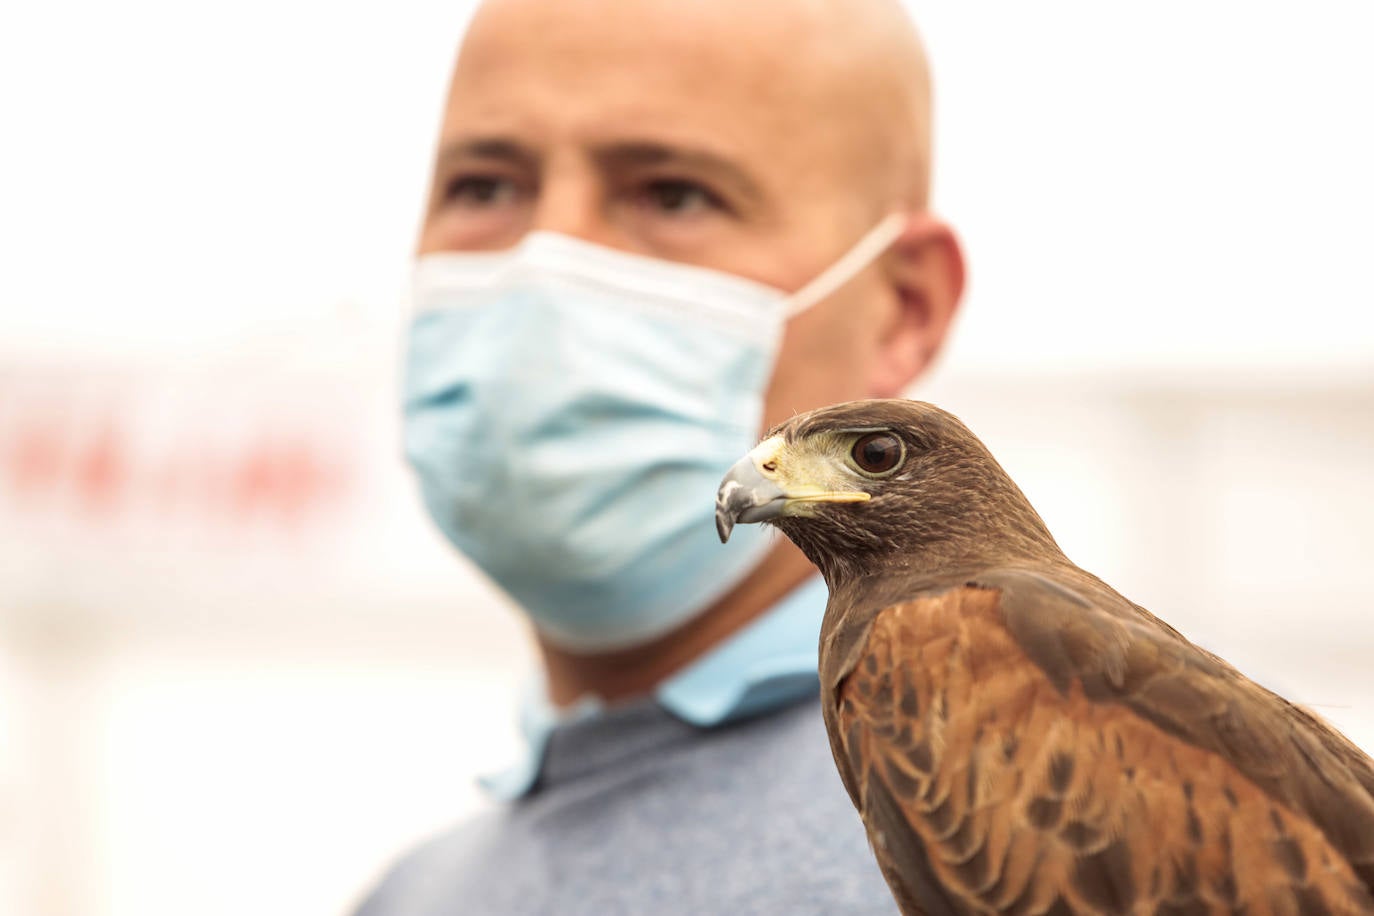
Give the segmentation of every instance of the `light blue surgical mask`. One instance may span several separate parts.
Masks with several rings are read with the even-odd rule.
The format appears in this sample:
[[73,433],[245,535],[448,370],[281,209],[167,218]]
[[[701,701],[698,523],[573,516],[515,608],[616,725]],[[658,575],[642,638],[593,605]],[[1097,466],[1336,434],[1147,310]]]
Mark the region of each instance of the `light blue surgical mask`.
[[447,253],[422,256],[415,265],[404,396],[405,447],[429,513],[447,538],[517,602],[548,640],[573,651],[604,651],[645,643],[679,626],[726,594],[755,569],[771,545],[762,527],[749,525],[722,547],[713,528],[714,496],[720,477],[760,436],[764,396],[786,319],[828,296],[890,246],[905,225],[895,214],[878,225],[834,265],[796,294],[716,271],[629,254],[553,233],[531,232],[513,249],[492,253]]

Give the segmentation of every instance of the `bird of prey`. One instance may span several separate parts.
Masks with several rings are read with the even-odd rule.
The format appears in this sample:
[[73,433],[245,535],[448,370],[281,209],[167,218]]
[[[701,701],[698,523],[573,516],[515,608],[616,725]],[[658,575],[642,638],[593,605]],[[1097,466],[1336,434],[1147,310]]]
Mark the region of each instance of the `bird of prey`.
[[770,522],[798,545],[822,573],[831,591],[819,642],[823,712],[837,769],[863,821],[879,865],[903,914],[1374,914],[1374,763],[1350,741],[1320,720],[1253,682],[1067,559],[1029,502],[980,441],[956,417],[921,401],[883,400],[849,402],[800,415],[774,429],[726,475],[717,497],[717,523],[723,541],[737,522]]

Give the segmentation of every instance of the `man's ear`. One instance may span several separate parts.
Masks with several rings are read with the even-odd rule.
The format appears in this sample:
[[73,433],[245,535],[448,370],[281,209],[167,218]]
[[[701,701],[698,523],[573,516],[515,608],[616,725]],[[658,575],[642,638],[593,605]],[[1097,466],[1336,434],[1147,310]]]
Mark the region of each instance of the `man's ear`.
[[895,307],[887,313],[880,331],[877,363],[870,381],[870,396],[882,398],[899,397],[930,364],[944,342],[961,299],[965,281],[965,268],[960,243],[951,228],[927,212],[912,215],[907,228],[895,242],[884,259],[885,277],[891,288]]

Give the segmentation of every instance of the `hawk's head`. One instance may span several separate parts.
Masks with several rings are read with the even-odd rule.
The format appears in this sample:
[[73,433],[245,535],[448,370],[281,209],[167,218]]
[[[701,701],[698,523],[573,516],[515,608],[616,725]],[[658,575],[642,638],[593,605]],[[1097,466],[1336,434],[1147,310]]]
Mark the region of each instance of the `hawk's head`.
[[724,478],[717,495],[716,522],[722,540],[727,540],[735,523],[768,522],[783,531],[833,581],[835,575],[874,572],[884,568],[937,567],[1009,557],[1028,547],[1040,555],[1053,541],[1040,518],[983,444],[954,416],[930,404],[911,400],[869,400],[844,403],[799,415],[772,429]]

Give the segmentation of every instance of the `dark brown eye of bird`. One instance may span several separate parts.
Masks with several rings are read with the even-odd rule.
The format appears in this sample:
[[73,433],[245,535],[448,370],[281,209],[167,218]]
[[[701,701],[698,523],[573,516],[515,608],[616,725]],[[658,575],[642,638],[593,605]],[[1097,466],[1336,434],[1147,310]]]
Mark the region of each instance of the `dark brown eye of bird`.
[[867,473],[878,474],[893,470],[901,460],[903,449],[900,441],[894,434],[883,432],[865,434],[857,440],[852,448],[851,455],[858,467]]

